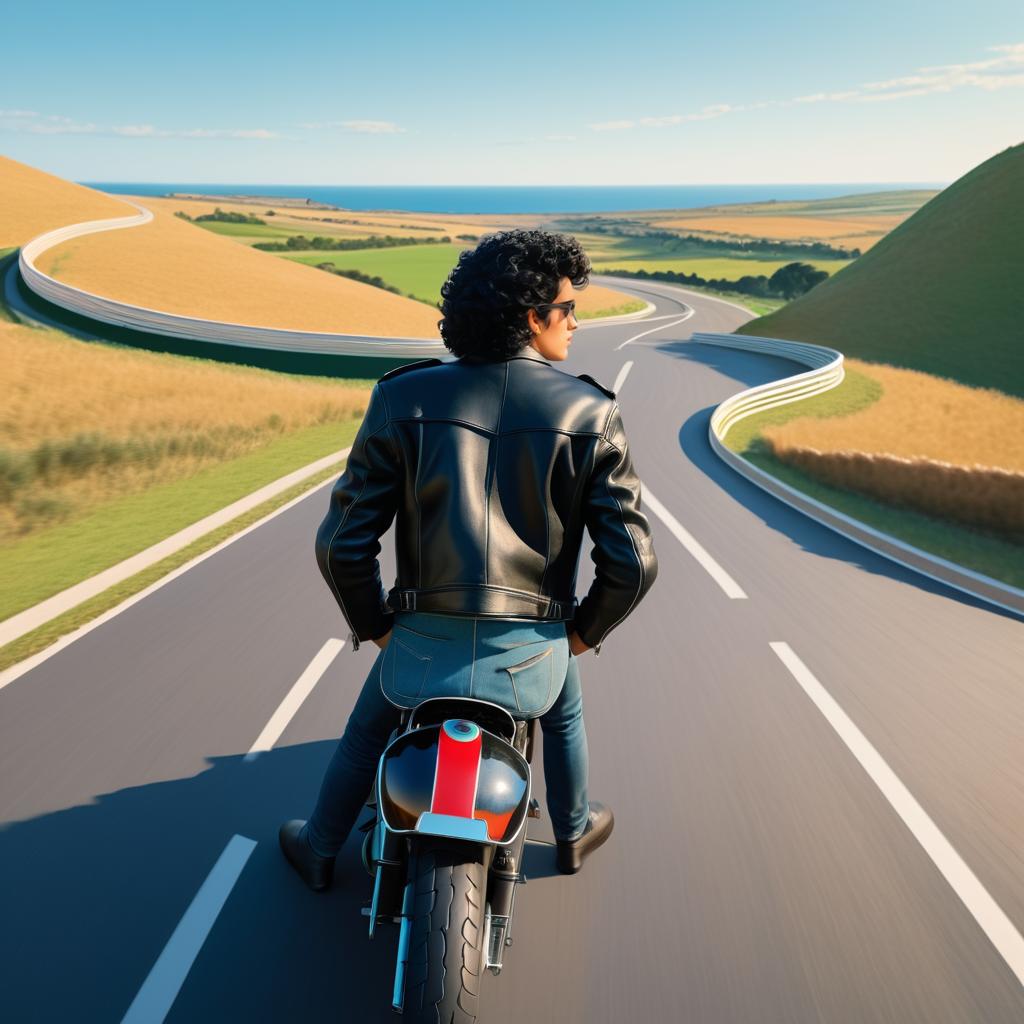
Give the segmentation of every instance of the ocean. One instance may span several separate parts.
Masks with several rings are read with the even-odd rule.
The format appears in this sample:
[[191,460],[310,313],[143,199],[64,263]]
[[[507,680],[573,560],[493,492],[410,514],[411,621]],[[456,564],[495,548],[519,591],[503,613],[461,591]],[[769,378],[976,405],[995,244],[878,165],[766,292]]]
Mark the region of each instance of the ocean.
[[108,193],[158,196],[173,192],[227,195],[250,194],[288,198],[305,198],[355,211],[386,210],[431,213],[474,214],[515,214],[596,213],[632,210],[681,209],[732,203],[819,199],[881,191],[943,188],[940,183],[869,183],[701,185],[528,186],[337,186],[240,184],[106,182],[80,182],[85,185]]

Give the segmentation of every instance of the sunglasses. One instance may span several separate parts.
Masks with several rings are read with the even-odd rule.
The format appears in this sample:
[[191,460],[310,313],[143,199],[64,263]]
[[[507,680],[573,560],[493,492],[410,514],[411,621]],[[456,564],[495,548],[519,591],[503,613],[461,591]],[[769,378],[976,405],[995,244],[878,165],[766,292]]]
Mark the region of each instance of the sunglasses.
[[576,304],[575,300],[568,300],[567,302],[542,304],[532,307],[539,312],[543,310],[560,309],[564,311],[567,319],[570,315],[576,320],[575,308]]

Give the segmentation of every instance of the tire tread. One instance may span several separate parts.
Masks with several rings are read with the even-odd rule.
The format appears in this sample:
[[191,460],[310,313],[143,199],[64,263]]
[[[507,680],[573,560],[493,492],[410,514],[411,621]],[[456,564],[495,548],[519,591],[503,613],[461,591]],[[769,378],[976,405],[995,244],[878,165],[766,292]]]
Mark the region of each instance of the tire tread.
[[417,847],[410,870],[415,871],[414,914],[406,979],[405,1016],[419,1024],[475,1024],[478,1013],[480,979],[483,963],[484,887],[485,879],[483,866],[472,851],[438,843],[423,843]]

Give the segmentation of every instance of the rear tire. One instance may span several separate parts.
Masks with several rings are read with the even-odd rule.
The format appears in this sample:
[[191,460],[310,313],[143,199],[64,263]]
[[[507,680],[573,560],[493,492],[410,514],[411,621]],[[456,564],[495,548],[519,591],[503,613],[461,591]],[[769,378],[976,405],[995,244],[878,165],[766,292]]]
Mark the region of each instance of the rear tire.
[[486,876],[479,851],[470,846],[444,842],[417,842],[410,870],[415,872],[413,914],[403,1016],[418,1024],[473,1024],[477,1020],[480,982],[484,967],[483,939],[485,918]]

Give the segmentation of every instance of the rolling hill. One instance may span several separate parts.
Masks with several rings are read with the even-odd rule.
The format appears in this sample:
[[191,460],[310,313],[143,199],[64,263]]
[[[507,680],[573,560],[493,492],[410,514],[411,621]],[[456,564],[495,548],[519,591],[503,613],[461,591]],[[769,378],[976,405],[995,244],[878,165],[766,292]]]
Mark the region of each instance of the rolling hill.
[[1024,169],[1024,147],[1021,143],[990,158],[938,194],[859,259],[803,297],[772,314],[744,325],[739,332],[829,345],[854,358],[918,370],[974,386],[989,387],[1024,397]]

